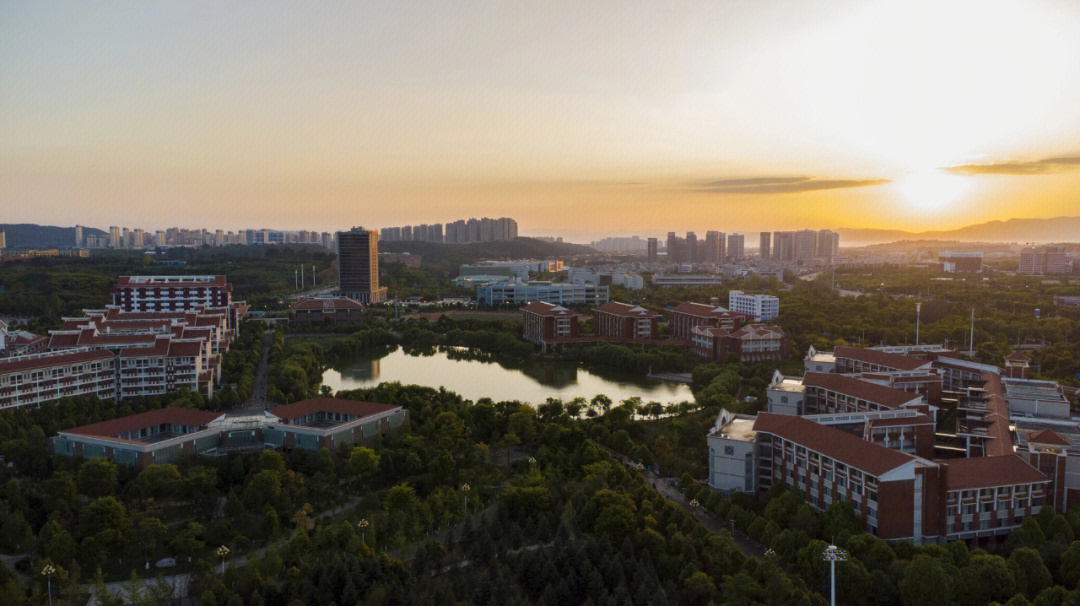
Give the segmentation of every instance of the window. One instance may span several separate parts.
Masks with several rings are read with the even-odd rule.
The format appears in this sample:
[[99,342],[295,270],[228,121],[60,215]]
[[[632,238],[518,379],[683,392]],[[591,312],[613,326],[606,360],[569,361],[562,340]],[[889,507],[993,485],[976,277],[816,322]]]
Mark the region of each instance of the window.
[[727,456],[732,456],[735,454],[735,450],[733,446],[728,445],[724,447],[724,454]]

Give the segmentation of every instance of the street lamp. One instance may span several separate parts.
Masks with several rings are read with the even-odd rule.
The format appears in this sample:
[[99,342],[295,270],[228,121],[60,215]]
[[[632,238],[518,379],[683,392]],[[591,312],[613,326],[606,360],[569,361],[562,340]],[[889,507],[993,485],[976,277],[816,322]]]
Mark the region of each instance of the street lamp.
[[53,565],[49,564],[45,564],[40,573],[47,579],[48,597],[49,605],[52,606],[51,589],[51,578],[55,573],[56,571]]
[[830,593],[831,605],[835,606],[836,602],[835,592],[836,574],[835,564],[839,561],[847,561],[847,553],[835,545],[829,545],[824,551],[822,556],[824,561],[829,562],[830,566],[830,574],[831,578],[830,585]]
[[535,465],[536,461],[535,457],[530,456],[529,458],[528,456],[527,462],[531,465]]
[[467,513],[467,509],[468,495],[470,488],[469,484],[464,483],[461,488],[465,496],[464,505],[465,512]]
[[217,556],[221,559],[221,574],[223,575],[225,570],[224,565],[224,558],[229,554],[230,550],[224,545],[221,545],[216,551]]
[[366,534],[366,530],[369,525],[369,521],[365,518],[358,521],[357,525],[361,532],[362,537],[361,540],[366,544],[365,536]]
[[693,508],[698,508],[700,504],[698,500],[696,499],[692,499],[689,503],[689,505]]

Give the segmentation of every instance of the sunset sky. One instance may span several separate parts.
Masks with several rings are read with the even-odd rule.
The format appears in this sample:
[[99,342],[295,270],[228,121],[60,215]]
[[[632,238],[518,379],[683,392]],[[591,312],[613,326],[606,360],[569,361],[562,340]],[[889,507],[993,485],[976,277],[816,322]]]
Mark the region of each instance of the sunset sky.
[[672,230],[749,231],[811,227],[949,228],[996,219],[1080,214],[1080,3],[1068,0],[848,2],[766,1],[650,2],[206,2],[53,3],[0,1],[0,222],[92,226],[331,229],[433,222],[480,215],[516,217],[525,234],[561,234],[579,240],[601,235],[654,235]]

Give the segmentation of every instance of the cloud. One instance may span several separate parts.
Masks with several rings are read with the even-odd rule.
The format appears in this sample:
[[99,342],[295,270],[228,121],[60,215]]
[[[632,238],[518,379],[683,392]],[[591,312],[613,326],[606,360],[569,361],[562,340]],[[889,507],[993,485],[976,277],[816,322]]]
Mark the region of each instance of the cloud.
[[697,186],[700,191],[716,193],[768,194],[794,193],[811,191],[867,187],[887,183],[886,179],[853,180],[849,179],[821,179],[802,176],[797,177],[765,177],[739,178],[716,180],[702,183]]
[[1054,173],[1075,168],[1080,168],[1080,155],[1051,158],[1026,162],[1008,162],[988,164],[972,164],[947,167],[942,170],[953,174],[966,175],[1037,175]]

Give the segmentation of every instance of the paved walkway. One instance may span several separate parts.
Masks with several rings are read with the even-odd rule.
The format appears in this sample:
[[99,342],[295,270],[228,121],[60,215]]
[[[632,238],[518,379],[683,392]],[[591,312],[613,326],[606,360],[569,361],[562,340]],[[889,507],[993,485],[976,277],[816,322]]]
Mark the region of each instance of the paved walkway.
[[266,397],[268,385],[268,360],[269,350],[273,340],[274,330],[268,330],[264,332],[262,352],[260,361],[249,399],[242,406],[237,412],[248,413],[256,413],[266,409]]

